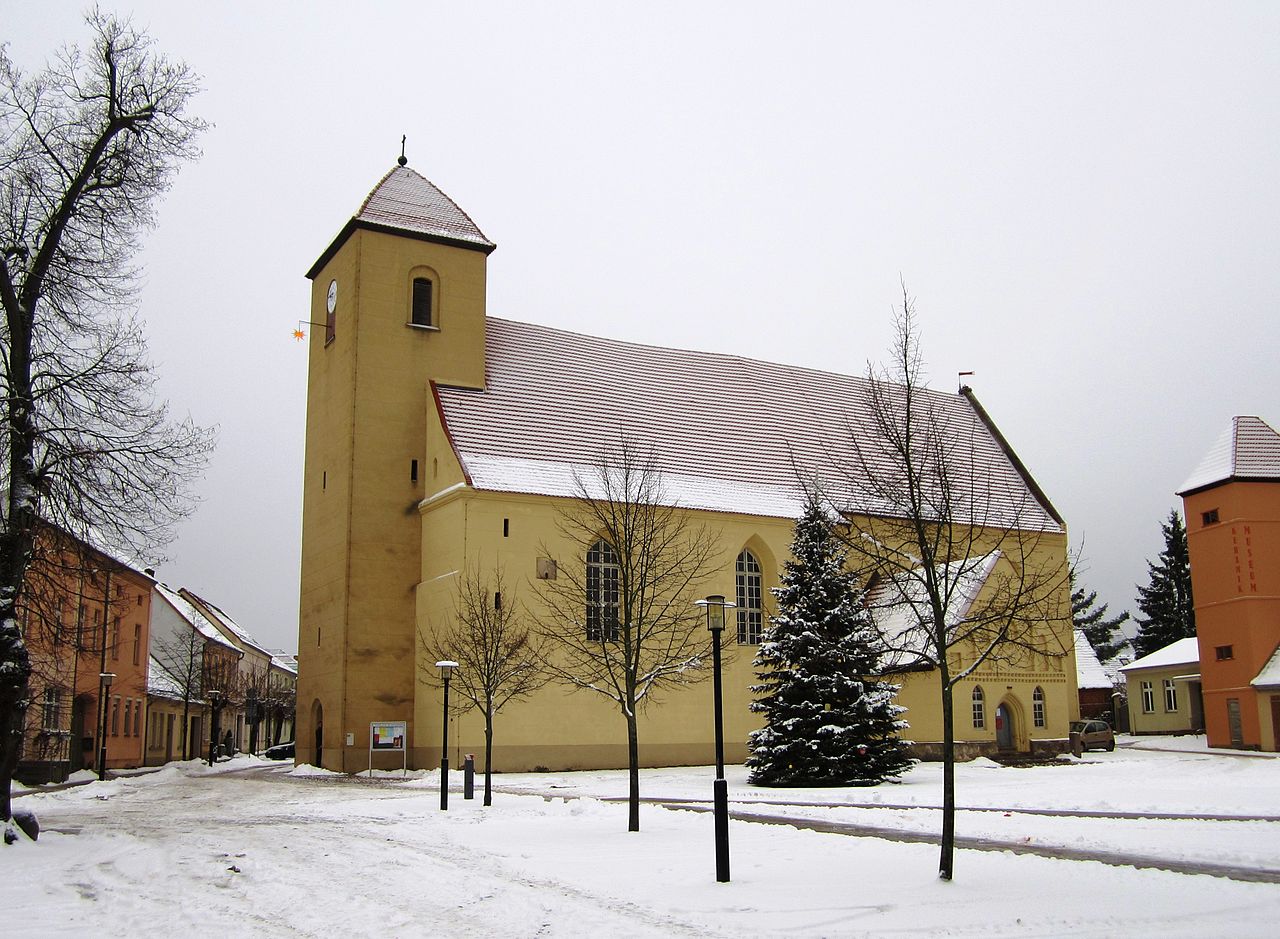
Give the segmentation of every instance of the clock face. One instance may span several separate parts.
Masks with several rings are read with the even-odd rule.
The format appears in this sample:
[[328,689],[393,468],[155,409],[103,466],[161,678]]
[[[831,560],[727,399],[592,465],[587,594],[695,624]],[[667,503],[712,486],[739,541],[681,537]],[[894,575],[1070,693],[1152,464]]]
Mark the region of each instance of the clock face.
[[330,315],[335,312],[337,297],[337,284],[336,280],[332,280],[328,288],[326,304],[327,311]]

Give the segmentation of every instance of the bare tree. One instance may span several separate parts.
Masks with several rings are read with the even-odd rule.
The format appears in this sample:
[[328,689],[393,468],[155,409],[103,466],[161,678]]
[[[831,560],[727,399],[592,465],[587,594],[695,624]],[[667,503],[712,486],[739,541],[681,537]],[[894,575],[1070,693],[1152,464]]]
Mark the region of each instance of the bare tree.
[[[492,805],[492,754],[494,717],[507,703],[526,697],[547,683],[548,677],[542,668],[543,654],[538,637],[528,626],[515,594],[506,589],[501,569],[496,569],[490,582],[483,579],[478,570],[464,572],[459,582],[452,623],[436,631],[432,636],[419,632],[420,644],[423,650],[421,675],[434,675],[430,664],[443,660],[457,661],[458,665],[451,677],[451,683],[467,706],[480,710],[485,720],[485,783],[483,805]],[[438,684],[434,679],[426,678],[427,683]]]
[[245,698],[246,680],[240,669],[239,661],[241,653],[208,645],[205,650],[201,671],[201,689],[211,711],[209,750],[209,762],[211,766],[215,762],[217,749],[221,743],[220,715],[223,709],[240,704]]
[[168,188],[179,163],[197,156],[194,141],[205,125],[185,113],[198,84],[188,68],[155,52],[148,37],[124,21],[93,11],[87,18],[93,37],[89,48],[67,46],[39,73],[25,77],[0,47],[0,306],[0,368],[3,372],[0,479],[5,491],[0,514],[0,815],[9,819],[9,783],[18,759],[28,695],[29,657],[16,616],[40,518],[84,541],[150,555],[189,505],[182,494],[212,445],[212,436],[187,420],[174,422],[153,395],[154,378],[131,306],[138,280],[133,258],[142,232],[153,225],[156,199]]
[[296,697],[296,678],[274,671],[270,673],[268,684],[268,696],[264,706],[264,716],[268,721],[268,738],[271,746],[279,745],[285,721],[289,721],[291,727],[295,727]]
[[900,666],[933,668],[939,679],[943,733],[943,824],[939,876],[950,881],[954,867],[954,687],[985,664],[1019,667],[1047,656],[1065,656],[1072,647],[1066,544],[1062,521],[1011,452],[967,387],[958,408],[954,397],[929,390],[924,382],[913,301],[904,288],[903,306],[896,316],[892,366],[881,370],[869,366],[870,408],[861,425],[850,428],[855,465],[845,467],[839,494],[828,494],[847,518],[850,560],[872,582],[871,601],[879,615],[885,647]]
[[599,694],[616,704],[626,723],[629,769],[629,831],[639,831],[639,764],[637,714],[640,707],[653,703],[664,688],[695,682],[708,676],[704,667],[710,654],[710,636],[704,627],[705,617],[693,605],[695,588],[709,576],[718,546],[717,535],[669,501],[653,458],[642,458],[624,441],[616,454],[602,454],[590,477],[575,477],[577,496],[560,518],[559,529],[573,556],[558,563],[556,578],[537,581],[546,606],[537,630],[551,645],[546,666],[551,677],[571,687]]
[[191,746],[199,741],[189,742],[187,738],[192,703],[203,705],[203,680],[206,640],[195,628],[180,628],[171,633],[163,635],[153,635],[151,641],[151,655],[161,674],[172,686],[183,702],[183,713],[181,735],[181,752],[184,760],[192,758]]

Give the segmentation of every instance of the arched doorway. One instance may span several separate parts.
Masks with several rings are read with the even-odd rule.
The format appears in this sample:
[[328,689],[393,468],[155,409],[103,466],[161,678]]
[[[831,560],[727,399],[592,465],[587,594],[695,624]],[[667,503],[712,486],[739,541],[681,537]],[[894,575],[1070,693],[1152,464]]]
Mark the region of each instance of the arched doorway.
[[323,767],[323,707],[317,698],[313,703],[312,710],[312,718],[314,729],[314,759],[313,764],[317,767]]
[[1017,737],[1014,712],[1007,701],[999,704],[995,714],[997,746],[1000,751],[1012,751],[1016,749]]

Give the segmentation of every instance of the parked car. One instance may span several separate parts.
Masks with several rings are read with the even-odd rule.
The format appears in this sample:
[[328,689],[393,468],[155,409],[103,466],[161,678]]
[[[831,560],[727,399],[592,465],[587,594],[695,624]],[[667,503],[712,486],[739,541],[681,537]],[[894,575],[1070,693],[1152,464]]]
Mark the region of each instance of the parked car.
[[1070,726],[1070,739],[1073,752],[1082,752],[1092,749],[1101,748],[1111,752],[1115,749],[1115,737],[1111,726],[1104,721],[1098,720],[1072,722]]
[[268,759],[279,760],[294,759],[295,753],[295,741],[290,741],[267,748],[263,753],[263,756]]

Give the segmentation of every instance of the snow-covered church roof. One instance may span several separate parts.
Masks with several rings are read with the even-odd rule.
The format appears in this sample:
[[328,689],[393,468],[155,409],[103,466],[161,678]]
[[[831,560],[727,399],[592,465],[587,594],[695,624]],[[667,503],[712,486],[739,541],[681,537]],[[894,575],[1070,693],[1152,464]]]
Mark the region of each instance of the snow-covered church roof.
[[1200,463],[1178,490],[1179,496],[1232,480],[1280,480],[1280,435],[1261,418],[1254,416],[1236,416],[1215,442]]
[[373,189],[352,218],[308,272],[306,277],[314,278],[356,228],[384,231],[475,249],[488,254],[496,248],[464,210],[429,180],[403,164],[389,171]]
[[[577,495],[575,477],[590,481],[603,453],[615,453],[624,439],[661,472],[668,500],[685,507],[793,519],[801,513],[800,479],[815,480],[850,513],[894,515],[893,506],[876,496],[860,466],[862,459],[888,467],[887,458],[876,450],[872,419],[872,385],[864,378],[728,355],[636,344],[490,317],[486,325],[486,389],[435,387],[440,416],[471,487],[484,490],[562,496]],[[1062,521],[972,395],[924,391],[925,401],[957,448],[973,454],[974,511],[989,523],[1060,532]]]

